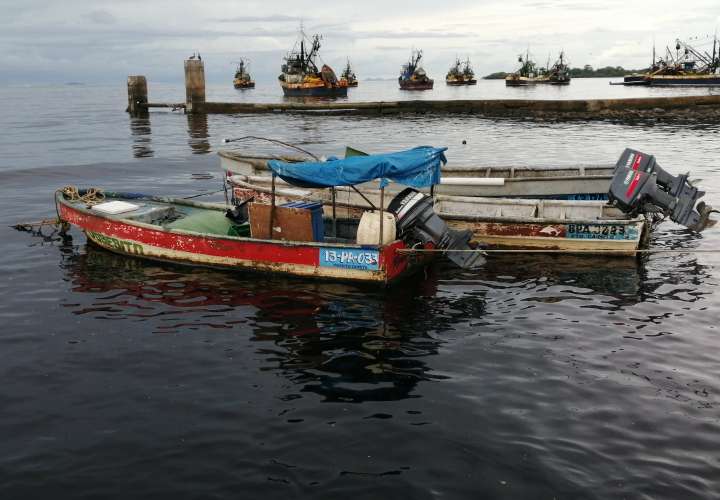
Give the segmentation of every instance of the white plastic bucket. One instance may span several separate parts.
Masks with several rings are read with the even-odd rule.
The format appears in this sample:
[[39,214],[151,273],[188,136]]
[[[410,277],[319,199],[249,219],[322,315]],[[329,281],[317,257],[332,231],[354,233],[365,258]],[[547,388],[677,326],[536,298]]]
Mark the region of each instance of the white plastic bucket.
[[[357,235],[357,243],[361,245],[378,245],[380,238],[380,217],[378,211],[365,211],[362,215],[358,228]],[[388,244],[396,239],[396,223],[395,216],[391,213],[387,212],[383,212],[383,235],[382,244]]]

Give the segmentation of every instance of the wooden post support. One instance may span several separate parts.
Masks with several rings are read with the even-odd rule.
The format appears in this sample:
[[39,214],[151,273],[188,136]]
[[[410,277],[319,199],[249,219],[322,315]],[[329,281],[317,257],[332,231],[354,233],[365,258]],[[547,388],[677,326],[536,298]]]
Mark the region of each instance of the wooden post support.
[[337,236],[337,231],[336,208],[336,189],[334,186],[331,188],[332,198],[332,233],[334,238],[338,237]]
[[142,104],[148,104],[148,94],[146,77],[141,75],[135,75],[133,76],[128,76],[127,82],[128,98],[128,106],[126,110],[128,112],[132,115],[136,115],[147,112],[147,110]]
[[272,177],[271,192],[271,208],[269,222],[269,239],[274,239],[273,231],[276,202],[276,175],[273,171]]
[[186,96],[186,112],[196,112],[205,102],[205,86],[204,65],[202,60],[196,59],[189,59],[184,61]]
[[382,247],[384,238],[383,232],[384,218],[384,187],[381,187],[380,192],[380,220],[379,227],[380,233],[379,242],[379,246]]

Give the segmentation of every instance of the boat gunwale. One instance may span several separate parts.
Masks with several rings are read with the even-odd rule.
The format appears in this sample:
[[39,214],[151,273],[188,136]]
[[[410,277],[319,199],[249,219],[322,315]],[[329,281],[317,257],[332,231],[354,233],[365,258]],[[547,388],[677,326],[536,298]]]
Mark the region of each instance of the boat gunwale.
[[[507,170],[513,172],[544,172],[567,171],[577,171],[578,175],[530,177],[515,176],[505,177],[506,181],[531,180],[535,181],[540,179],[545,180],[559,179],[570,180],[575,180],[603,178],[611,178],[613,174],[582,174],[582,172],[597,170],[614,170],[615,165],[602,165],[592,164],[590,165],[564,166],[489,166],[485,167],[465,166],[442,166],[441,170],[443,174],[457,172],[465,173],[475,171],[479,173],[484,173],[483,177],[493,177],[487,174],[500,170]],[[256,155],[246,156],[232,150],[220,150],[217,154],[222,158],[232,161],[242,162],[259,169],[269,169],[266,162],[276,160],[291,163],[301,162],[309,160],[298,156],[284,156]],[[230,168],[224,168],[228,172],[236,173]],[[248,175],[237,172],[237,175]]]
[[630,219],[606,219],[602,218],[594,219],[581,218],[571,219],[547,218],[535,218],[504,216],[487,216],[455,214],[439,211],[436,213],[442,218],[452,221],[479,222],[501,224],[574,224],[597,225],[618,225],[647,224],[647,220],[644,216],[640,216]]
[[[207,233],[202,233],[181,229],[168,228],[126,218],[111,217],[106,214],[95,212],[83,206],[75,205],[64,198],[62,192],[57,192],[56,198],[62,205],[87,215],[97,217],[110,222],[115,222],[166,233],[239,242],[271,244],[284,246],[321,247],[337,248],[370,249],[381,251],[398,242],[405,243],[399,239],[394,240],[384,245],[362,245],[350,243],[311,242],[290,240],[264,239]],[[207,208],[218,211],[226,210],[233,207],[229,205],[214,204],[164,197],[147,196],[147,197],[132,199],[147,200],[173,204],[175,199],[183,205],[199,208]]]
[[[614,218],[599,218],[595,219],[581,218],[570,218],[560,219],[540,217],[485,216],[469,215],[446,212],[440,210],[436,212],[442,219],[475,222],[514,223],[535,224],[539,223],[558,224],[619,224],[626,225],[636,223],[647,223],[647,218],[641,215],[631,218],[618,219]],[[540,203],[564,207],[574,207],[580,205],[584,207],[600,207],[611,206],[604,200],[555,200],[512,198],[470,197],[443,195],[435,195],[435,203],[444,201],[466,203],[475,203],[481,199],[483,204],[504,205],[508,204],[525,206]],[[246,186],[236,186],[242,188],[254,190],[266,194],[270,193],[271,189],[242,181],[234,181],[241,182]],[[276,187],[276,195],[305,199],[313,199],[309,196],[305,197]],[[349,204],[338,201],[338,205],[361,209],[369,209],[371,208],[357,204]]]
[[[580,203],[584,206],[608,205],[607,200],[570,200],[535,198],[499,197],[485,196],[464,196],[458,195],[436,194],[435,201],[464,202],[481,202],[487,204],[499,204],[528,205],[541,202],[563,206],[575,206]],[[256,182],[260,179],[272,179],[268,176],[249,176],[242,174],[235,174],[229,178],[230,186],[257,191],[264,194],[271,194],[271,188]],[[299,188],[280,180],[277,184],[283,184],[280,188],[276,187],[276,193],[283,196],[313,199],[311,188]],[[377,195],[377,189],[358,187],[358,191],[366,195]],[[346,192],[351,190],[337,189],[339,191]],[[301,189],[304,194],[298,194]],[[363,208],[359,204],[357,208]]]

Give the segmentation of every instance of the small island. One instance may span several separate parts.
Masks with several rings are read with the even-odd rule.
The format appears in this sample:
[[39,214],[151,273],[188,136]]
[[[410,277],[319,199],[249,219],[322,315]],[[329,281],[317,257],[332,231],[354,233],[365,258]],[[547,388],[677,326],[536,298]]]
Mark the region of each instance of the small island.
[[[575,78],[612,77],[621,77],[627,74],[647,72],[647,68],[638,70],[626,69],[620,66],[613,67],[609,66],[595,69],[590,65],[586,65],[581,68],[570,68],[570,77]],[[483,77],[483,79],[493,80],[496,79],[505,79],[509,73],[505,72],[496,72]]]

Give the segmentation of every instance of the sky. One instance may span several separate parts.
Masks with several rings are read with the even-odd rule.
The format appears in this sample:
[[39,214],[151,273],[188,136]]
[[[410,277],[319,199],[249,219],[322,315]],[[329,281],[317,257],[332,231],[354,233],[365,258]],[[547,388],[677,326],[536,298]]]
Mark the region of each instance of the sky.
[[359,78],[395,78],[414,47],[424,51],[423,65],[431,77],[442,78],[455,57],[470,57],[478,75],[516,69],[517,55],[529,50],[540,65],[564,50],[572,66],[622,66],[629,69],[649,66],[654,41],[659,52],[676,39],[712,36],[720,22],[720,0],[597,0],[414,0],[410,2],[392,2],[388,0],[335,0],[331,2],[272,0],[112,0],[0,0],[0,49],[3,55],[0,83],[122,83],[129,74],[143,74],[152,82],[179,82],[183,80],[183,60],[195,51],[202,53],[208,82],[223,82],[234,72],[234,63],[240,56],[250,59],[252,76],[258,81],[270,81],[278,76],[282,58],[295,43],[301,22],[307,34],[322,33],[321,59],[339,72],[349,57]]

